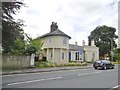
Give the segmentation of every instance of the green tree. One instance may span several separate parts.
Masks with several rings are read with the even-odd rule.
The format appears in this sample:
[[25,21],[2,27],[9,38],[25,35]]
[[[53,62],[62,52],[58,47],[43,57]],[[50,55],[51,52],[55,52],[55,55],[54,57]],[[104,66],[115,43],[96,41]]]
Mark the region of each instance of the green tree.
[[26,42],[26,46],[25,53],[30,54],[34,53],[38,53],[39,54],[43,45],[43,42],[38,38],[34,39],[33,40],[30,36],[26,35],[27,39]]
[[117,45],[115,41],[118,37],[115,33],[116,31],[116,29],[112,27],[109,27],[105,25],[101,26],[99,26],[94,29],[88,37],[89,43],[90,46],[91,44],[91,40],[94,39],[95,41],[96,46],[99,47],[99,51],[100,59],[102,56],[103,58],[105,54],[108,54],[110,57],[110,52],[112,49],[117,47]]
[[29,36],[26,34],[25,33],[26,40],[22,39],[23,38],[18,38],[15,40],[15,44],[11,50],[13,51],[10,53],[17,54],[25,54],[25,53],[30,55],[34,53],[38,53],[39,54],[41,50],[43,44],[41,40],[39,38],[33,39]]
[[115,51],[114,49],[114,58],[113,56],[114,60],[119,60],[120,62],[120,49],[116,49]]
[[24,32],[22,28],[24,26],[23,21],[19,19],[19,20],[16,21],[12,15],[14,15],[12,14],[16,15],[18,11],[19,11],[22,6],[26,6],[21,2],[13,1],[15,2],[2,2],[2,8],[3,12],[2,17],[2,44],[3,52],[6,53],[12,53],[13,50],[16,43],[17,42],[15,42],[17,38],[21,38],[24,39]]
[[17,38],[15,42],[15,45],[13,47],[15,48],[12,49],[12,53],[19,54],[23,54],[25,50],[26,42],[26,41],[20,38]]
[[[22,0],[21,1],[20,3],[20,0],[19,1],[19,2],[16,0],[13,1],[15,2],[2,2],[2,8],[3,12],[2,17],[2,43],[3,53],[14,53],[21,54],[26,53],[30,54],[35,53],[40,51],[42,46],[42,42],[38,39],[33,39],[24,33],[23,26],[24,26],[23,22],[24,24],[24,21],[20,19],[16,20],[14,19],[13,14],[16,15],[22,6],[26,6],[24,5],[26,4],[22,3]],[[26,40],[25,41],[25,36],[28,39]]]

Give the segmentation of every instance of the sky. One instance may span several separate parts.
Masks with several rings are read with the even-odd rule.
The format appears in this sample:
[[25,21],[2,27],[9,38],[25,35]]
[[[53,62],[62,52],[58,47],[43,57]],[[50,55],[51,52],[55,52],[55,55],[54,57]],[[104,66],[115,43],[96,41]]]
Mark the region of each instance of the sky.
[[[77,41],[78,45],[82,45],[82,41],[85,40],[85,43],[87,46],[88,42],[88,36],[89,36],[91,31],[92,31],[98,26],[104,25],[111,26],[117,29],[118,31],[118,2],[120,0],[25,0],[23,1],[26,5],[26,7],[22,7],[18,14],[14,16],[17,19],[22,19],[26,22],[23,23],[27,26],[23,27],[24,28],[24,32],[35,38],[42,35],[47,33],[50,32],[50,26],[52,22],[57,22],[58,28],[65,33],[70,36],[71,36],[70,43],[73,44]],[[118,32],[117,30],[116,34],[118,34]]]

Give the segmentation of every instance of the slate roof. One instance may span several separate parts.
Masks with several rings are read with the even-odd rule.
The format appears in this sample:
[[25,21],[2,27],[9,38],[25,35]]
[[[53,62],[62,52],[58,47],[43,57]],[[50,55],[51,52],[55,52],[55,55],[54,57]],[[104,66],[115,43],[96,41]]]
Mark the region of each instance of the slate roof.
[[54,30],[56,31],[50,32],[39,37],[40,38],[46,37],[49,36],[65,36],[69,38],[70,39],[72,38],[60,30],[58,29]]
[[81,50],[83,50],[82,46],[75,45],[73,44],[69,44],[69,49],[72,50],[76,51]]

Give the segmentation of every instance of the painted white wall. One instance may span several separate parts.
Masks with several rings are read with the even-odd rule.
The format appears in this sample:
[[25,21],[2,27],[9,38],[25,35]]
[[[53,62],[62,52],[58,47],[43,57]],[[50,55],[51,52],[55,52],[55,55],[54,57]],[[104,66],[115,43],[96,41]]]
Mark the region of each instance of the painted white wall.
[[91,46],[95,46],[95,41],[93,40],[91,40]]
[[[41,39],[43,42],[44,43],[42,48],[58,48],[69,49],[69,38],[64,36],[50,36],[42,38]],[[65,39],[66,40],[66,44],[63,44],[63,40]]]
[[[45,50],[45,56],[46,56],[48,61],[51,62],[59,64],[67,64],[69,60],[68,59],[69,44],[69,38],[65,36],[49,36],[47,37],[41,38],[42,42],[44,43],[42,49]],[[62,59],[62,53],[64,53],[64,59]],[[51,58],[51,54],[52,52],[52,56]]]
[[[46,51],[47,56],[46,54],[47,58],[47,60],[50,62],[60,64],[67,64],[69,60],[68,59],[68,51],[70,50],[64,49],[54,48],[54,51],[51,47],[51,49],[48,48]],[[64,53],[64,59],[62,59],[62,53]],[[52,56],[51,58],[51,54],[52,52]],[[48,55],[47,53],[48,51]]]
[[94,60],[99,60],[99,48],[95,46],[83,46],[85,51],[85,59],[86,61],[90,61],[93,60],[93,52],[94,54]]

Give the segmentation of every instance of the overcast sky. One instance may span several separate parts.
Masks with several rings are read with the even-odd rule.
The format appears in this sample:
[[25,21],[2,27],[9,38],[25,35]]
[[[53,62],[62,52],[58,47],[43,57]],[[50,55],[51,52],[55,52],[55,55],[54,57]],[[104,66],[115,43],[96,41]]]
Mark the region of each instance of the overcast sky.
[[[90,32],[94,30],[97,26],[101,25],[105,25],[115,27],[117,30],[118,26],[118,1],[120,0],[24,0],[24,4],[25,2],[27,7],[25,7],[21,8],[20,12],[14,17],[17,18],[22,19],[26,22],[23,24],[27,25],[24,29],[25,33],[27,33],[34,38],[38,36],[40,36],[49,32],[50,30],[50,26],[53,21],[56,22],[57,22],[58,26],[59,29],[68,35],[71,36],[70,43],[73,44],[77,41],[79,45],[82,45],[82,40],[85,40],[87,46],[88,42],[88,37],[90,34]],[[118,34],[117,32],[116,34]]]

